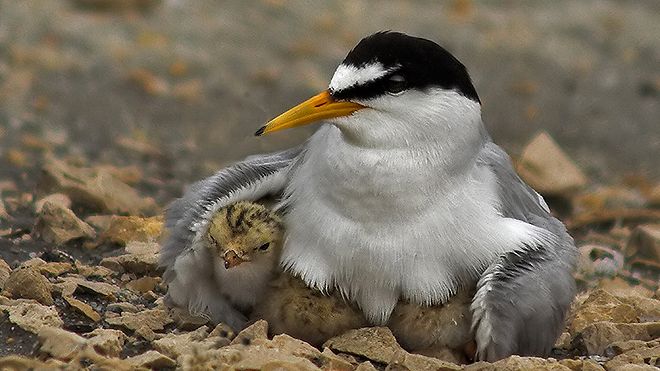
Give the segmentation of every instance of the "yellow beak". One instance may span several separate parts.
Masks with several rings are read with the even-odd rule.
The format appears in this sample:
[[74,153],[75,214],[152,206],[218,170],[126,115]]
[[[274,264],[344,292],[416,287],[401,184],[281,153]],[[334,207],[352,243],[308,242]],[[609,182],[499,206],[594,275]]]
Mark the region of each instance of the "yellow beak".
[[352,102],[336,101],[331,97],[330,93],[326,90],[314,96],[283,113],[269,122],[258,130],[254,135],[258,136],[280,130],[300,126],[321,120],[338,117],[347,116],[360,109],[365,108],[365,106]]

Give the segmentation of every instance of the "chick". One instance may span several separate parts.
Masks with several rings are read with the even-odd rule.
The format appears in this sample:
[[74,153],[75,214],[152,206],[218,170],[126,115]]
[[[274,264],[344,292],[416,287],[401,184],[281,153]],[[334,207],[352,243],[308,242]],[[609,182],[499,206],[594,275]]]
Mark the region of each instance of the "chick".
[[274,212],[257,203],[247,202],[239,202],[220,210],[212,217],[207,234],[208,247],[213,257],[214,275],[220,293],[225,296],[237,307],[245,311],[251,310],[265,291],[276,270],[281,250],[283,227],[280,217]]
[[349,330],[369,326],[361,311],[354,305],[347,302],[336,292],[323,293],[315,289],[307,287],[303,281],[286,273],[282,273],[278,278],[270,282],[264,298],[255,308],[251,316],[252,320],[265,319],[269,324],[269,332],[273,335],[284,333],[319,347],[326,341]]
[[281,249],[283,230],[282,222],[278,215],[259,204],[251,202],[239,202],[218,210],[209,221],[207,230],[199,240],[195,241],[191,247],[176,260],[175,267],[177,274],[170,280],[166,300],[168,305],[186,310],[193,315],[205,317],[215,323],[224,322],[237,331],[246,326],[248,314],[263,295],[276,270]]
[[470,290],[464,290],[450,298],[446,304],[430,307],[422,306],[404,301],[399,301],[393,312],[387,325],[404,348],[412,352],[434,357],[455,363],[465,363],[474,358],[474,336],[471,330],[472,316],[470,306],[475,292]]

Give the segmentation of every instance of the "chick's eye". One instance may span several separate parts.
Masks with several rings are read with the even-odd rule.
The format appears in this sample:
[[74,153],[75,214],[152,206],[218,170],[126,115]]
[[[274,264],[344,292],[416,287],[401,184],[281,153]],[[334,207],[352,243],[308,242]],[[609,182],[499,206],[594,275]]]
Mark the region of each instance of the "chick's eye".
[[266,251],[270,247],[270,243],[266,243],[262,245],[258,248],[261,251]]
[[387,81],[387,90],[389,94],[396,95],[401,93],[407,88],[407,83],[404,77],[400,75],[392,75]]

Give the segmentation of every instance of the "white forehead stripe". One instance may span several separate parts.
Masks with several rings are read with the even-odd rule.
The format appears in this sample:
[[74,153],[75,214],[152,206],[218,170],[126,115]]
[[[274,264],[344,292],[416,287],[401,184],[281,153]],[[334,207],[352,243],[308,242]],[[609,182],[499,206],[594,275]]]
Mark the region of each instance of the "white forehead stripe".
[[381,63],[376,62],[357,67],[350,65],[339,65],[334,74],[329,85],[329,89],[333,91],[339,91],[355,85],[360,85],[376,79],[385,75],[391,71],[391,69],[385,69]]

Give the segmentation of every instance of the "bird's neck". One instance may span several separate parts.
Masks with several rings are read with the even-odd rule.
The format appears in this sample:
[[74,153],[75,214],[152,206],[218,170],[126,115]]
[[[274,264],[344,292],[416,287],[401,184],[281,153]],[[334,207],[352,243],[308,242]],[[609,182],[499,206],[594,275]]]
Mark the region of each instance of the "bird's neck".
[[489,138],[481,119],[481,111],[478,103],[461,101],[461,105],[448,103],[416,107],[414,111],[398,110],[396,114],[373,110],[360,111],[352,117],[350,122],[339,122],[335,124],[340,132],[334,135],[330,134],[331,140],[338,144],[357,147],[367,152],[378,152],[386,156],[405,156],[417,159],[421,164],[426,163],[436,171],[444,170],[450,174],[472,166],[480,150]]

